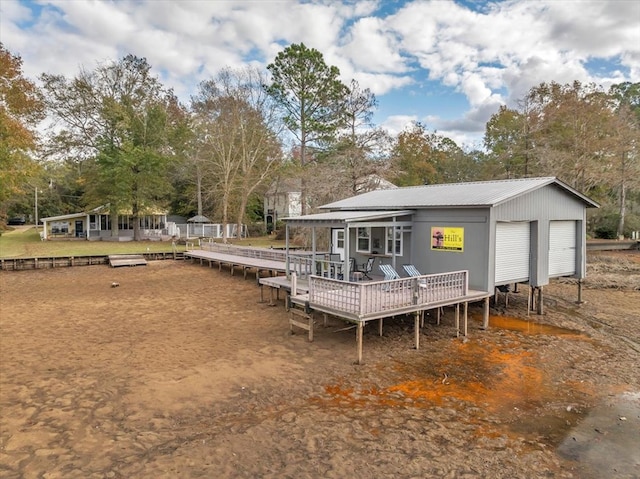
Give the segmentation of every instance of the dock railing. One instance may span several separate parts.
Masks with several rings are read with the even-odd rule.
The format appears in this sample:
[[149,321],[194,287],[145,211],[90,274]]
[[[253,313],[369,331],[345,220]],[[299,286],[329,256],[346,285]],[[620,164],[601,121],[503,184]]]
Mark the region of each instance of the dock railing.
[[344,266],[342,261],[331,260],[332,255],[324,252],[316,252],[315,256],[310,252],[299,253],[289,253],[289,264],[288,268],[290,272],[295,272],[298,278],[302,279],[306,279],[312,275],[339,280],[346,278],[343,272]]
[[227,244],[217,243],[210,241],[205,242],[201,242],[199,247],[203,250],[244,257],[286,262],[286,252],[281,250],[274,250],[265,248],[249,247],[244,247]]
[[438,304],[464,297],[468,294],[468,270],[383,281],[365,282],[349,282],[316,276],[309,276],[309,302],[311,307],[317,307],[350,319],[361,320],[370,319],[426,309],[432,304]]

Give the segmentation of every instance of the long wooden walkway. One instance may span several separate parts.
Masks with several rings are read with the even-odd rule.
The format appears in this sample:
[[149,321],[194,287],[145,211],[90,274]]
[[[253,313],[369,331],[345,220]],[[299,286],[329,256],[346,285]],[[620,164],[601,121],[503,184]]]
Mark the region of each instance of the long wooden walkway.
[[185,258],[199,261],[201,264],[208,263],[211,268],[214,264],[218,264],[218,269],[221,270],[223,265],[229,266],[232,276],[236,267],[241,268],[246,279],[248,270],[255,269],[258,275],[260,271],[267,271],[272,277],[286,272],[286,262],[273,259],[265,259],[261,257],[252,257],[226,252],[199,250],[189,250],[184,253]]

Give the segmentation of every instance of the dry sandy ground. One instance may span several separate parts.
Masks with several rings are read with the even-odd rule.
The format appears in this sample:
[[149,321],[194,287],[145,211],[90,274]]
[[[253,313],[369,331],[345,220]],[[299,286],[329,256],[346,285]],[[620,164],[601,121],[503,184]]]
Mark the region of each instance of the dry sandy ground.
[[576,305],[577,287],[563,283],[546,287],[545,315],[526,317],[526,294],[512,294],[508,310],[498,304],[489,331],[479,330],[481,309],[474,306],[468,340],[455,338],[452,311],[447,310],[441,326],[429,318],[422,332],[420,351],[413,349],[412,319],[385,320],[384,337],[378,337],[375,323],[366,327],[363,365],[355,365],[355,332],[334,318],[326,329],[319,320],[314,343],[308,343],[304,334],[290,335],[286,309],[262,304],[255,281],[187,262],[159,261],[143,267],[113,269],[105,266],[0,273],[0,476],[4,478],[216,478],[220,477],[311,478],[640,478],[640,372],[640,291],[585,289],[585,304]]

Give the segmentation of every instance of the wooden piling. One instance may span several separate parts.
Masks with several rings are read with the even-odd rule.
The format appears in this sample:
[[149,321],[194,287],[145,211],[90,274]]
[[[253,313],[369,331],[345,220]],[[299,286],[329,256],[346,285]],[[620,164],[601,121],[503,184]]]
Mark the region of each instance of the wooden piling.
[[468,302],[464,302],[463,305],[464,316],[463,336],[465,337],[467,336],[468,324]]
[[543,288],[541,285],[538,289],[538,307],[537,311],[538,315],[542,315],[544,314],[543,295]]
[[489,322],[489,304],[490,298],[488,297],[484,299],[483,320],[482,329],[486,330],[487,328],[488,330]]
[[362,364],[363,346],[363,335],[364,321],[358,321],[356,330],[357,350],[357,364]]
[[456,333],[456,337],[459,337],[460,330],[459,325],[460,321],[460,317],[459,313],[460,313],[459,303],[458,302],[455,306],[455,323]]

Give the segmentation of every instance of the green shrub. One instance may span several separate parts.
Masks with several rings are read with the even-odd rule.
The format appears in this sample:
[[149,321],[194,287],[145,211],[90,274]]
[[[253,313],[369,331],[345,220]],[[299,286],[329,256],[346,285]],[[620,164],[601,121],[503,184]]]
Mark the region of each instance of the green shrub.
[[604,225],[596,228],[595,231],[595,238],[604,239],[616,239],[617,235],[616,228],[608,225]]

